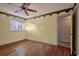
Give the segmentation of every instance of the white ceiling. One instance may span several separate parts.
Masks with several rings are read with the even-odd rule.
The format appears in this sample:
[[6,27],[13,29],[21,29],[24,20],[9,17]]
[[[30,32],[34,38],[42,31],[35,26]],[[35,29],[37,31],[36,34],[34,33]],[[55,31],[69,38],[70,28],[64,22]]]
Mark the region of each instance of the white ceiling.
[[[16,13],[14,11],[18,10],[19,8],[22,4],[20,3],[14,3],[10,4],[6,3],[0,3],[0,11],[8,13],[19,16],[26,18],[34,17],[37,16],[48,13],[60,10],[70,8],[73,6],[73,3],[31,3],[31,4],[28,8],[32,9],[37,10],[37,13],[31,12],[28,11],[29,15],[28,17],[24,12],[25,11],[20,11]],[[19,6],[19,7],[18,8],[18,6]]]

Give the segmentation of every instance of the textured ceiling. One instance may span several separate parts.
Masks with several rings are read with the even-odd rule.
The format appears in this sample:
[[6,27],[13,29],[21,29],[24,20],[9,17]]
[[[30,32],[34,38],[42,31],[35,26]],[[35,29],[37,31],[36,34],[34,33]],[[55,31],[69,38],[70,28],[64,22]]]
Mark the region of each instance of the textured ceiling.
[[16,13],[13,11],[19,10],[17,9],[21,9],[19,7],[23,4],[19,3],[10,3],[12,4],[4,3],[0,3],[0,11],[4,12],[18,16],[26,18],[34,17],[37,16],[48,13],[61,10],[64,9],[71,8],[73,5],[73,3],[31,3],[31,4],[28,8],[32,9],[37,10],[37,13],[31,12],[28,11],[29,15],[29,16],[26,15],[23,10]]

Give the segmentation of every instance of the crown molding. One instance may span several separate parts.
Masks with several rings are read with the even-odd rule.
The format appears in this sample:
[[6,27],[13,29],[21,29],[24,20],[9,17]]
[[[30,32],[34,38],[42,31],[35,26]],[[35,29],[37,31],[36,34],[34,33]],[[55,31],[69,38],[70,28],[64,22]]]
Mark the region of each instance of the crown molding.
[[25,20],[27,19],[19,16],[18,16],[11,14],[4,12],[0,11],[0,14],[5,14],[7,17],[12,16],[16,18],[20,18]]
[[71,8],[73,7],[69,8],[57,11],[45,14],[37,16],[30,18],[27,19],[38,18],[36,17],[41,18],[39,17],[44,16],[45,18],[46,15],[50,15],[51,16],[53,14],[60,14],[62,12],[66,12],[67,13],[74,8]]

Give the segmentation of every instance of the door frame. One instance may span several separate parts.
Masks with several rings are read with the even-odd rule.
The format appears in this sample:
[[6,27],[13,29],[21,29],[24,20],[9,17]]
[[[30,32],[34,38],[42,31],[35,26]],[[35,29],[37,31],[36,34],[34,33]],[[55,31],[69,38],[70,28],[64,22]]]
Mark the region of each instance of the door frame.
[[73,25],[72,23],[73,27],[72,30],[73,28],[72,33],[73,31],[72,36],[73,36],[72,39],[72,56],[77,56],[77,4],[75,3],[73,7],[73,11],[72,18]]

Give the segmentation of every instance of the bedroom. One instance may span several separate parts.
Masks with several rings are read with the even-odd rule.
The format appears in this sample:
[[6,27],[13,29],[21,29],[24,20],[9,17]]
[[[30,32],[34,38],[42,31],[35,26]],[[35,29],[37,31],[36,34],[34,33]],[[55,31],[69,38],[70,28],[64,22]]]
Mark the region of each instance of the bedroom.
[[[76,21],[76,17],[75,17],[77,10],[76,8],[78,8],[78,4],[70,3],[0,3],[0,28],[1,26],[0,33],[0,55],[3,56],[63,56],[78,55],[78,50],[76,42],[78,40],[74,37],[76,37],[76,29],[73,28],[77,27],[75,25]],[[74,39],[76,40],[73,40]]]

